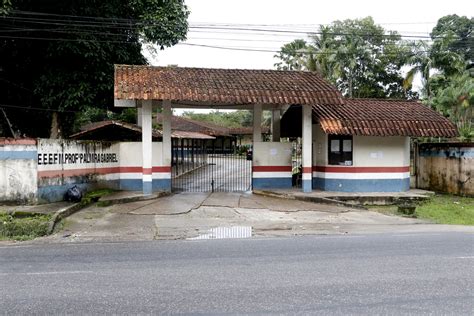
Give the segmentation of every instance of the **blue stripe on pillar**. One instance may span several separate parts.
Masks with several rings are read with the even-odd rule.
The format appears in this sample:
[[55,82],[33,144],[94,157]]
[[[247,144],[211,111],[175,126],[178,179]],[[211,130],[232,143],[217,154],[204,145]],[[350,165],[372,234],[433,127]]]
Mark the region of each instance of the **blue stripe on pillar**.
[[152,194],[152,181],[143,181],[143,193],[144,195],[148,195]]
[[312,192],[312,180],[304,180],[303,178],[302,183],[303,192],[308,193],[308,192]]

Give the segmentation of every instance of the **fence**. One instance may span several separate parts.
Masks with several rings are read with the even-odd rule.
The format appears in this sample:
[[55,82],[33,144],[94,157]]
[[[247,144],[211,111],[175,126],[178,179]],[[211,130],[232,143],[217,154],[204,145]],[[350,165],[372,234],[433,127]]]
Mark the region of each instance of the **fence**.
[[474,170],[474,143],[425,143],[418,146],[416,161],[416,187],[418,188],[461,195],[474,196],[474,182],[472,178]]

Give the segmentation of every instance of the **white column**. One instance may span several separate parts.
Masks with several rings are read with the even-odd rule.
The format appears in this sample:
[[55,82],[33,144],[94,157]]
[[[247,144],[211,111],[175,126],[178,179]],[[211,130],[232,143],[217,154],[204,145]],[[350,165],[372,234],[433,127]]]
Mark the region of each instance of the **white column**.
[[152,100],[143,100],[142,103],[141,119],[142,127],[142,153],[143,161],[142,172],[143,190],[143,194],[146,195],[152,194]]
[[309,105],[303,105],[302,108],[302,168],[303,166],[302,175],[302,184],[303,192],[312,192],[312,107]]
[[280,109],[276,109],[272,111],[272,141],[275,142],[280,142]]
[[142,125],[142,111],[141,104],[136,106],[138,107],[136,108],[137,112],[137,125],[141,127]]
[[254,105],[253,116],[253,142],[261,142],[262,140],[261,132],[262,112],[262,105],[260,104],[256,104]]
[[169,169],[167,172],[168,174],[166,178],[170,181],[166,186],[167,191],[171,191],[171,152],[172,148],[171,143],[171,122],[172,114],[171,105],[171,101],[167,100],[164,100],[162,106],[162,119],[163,117],[162,128],[163,137],[162,156],[163,166]]

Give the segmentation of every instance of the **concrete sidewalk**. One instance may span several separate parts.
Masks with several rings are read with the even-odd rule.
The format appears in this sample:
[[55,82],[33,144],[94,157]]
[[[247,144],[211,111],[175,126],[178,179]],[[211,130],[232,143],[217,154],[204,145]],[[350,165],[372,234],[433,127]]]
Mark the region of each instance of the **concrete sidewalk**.
[[74,214],[65,220],[64,230],[36,242],[90,242],[171,239],[204,239],[285,236],[325,234],[341,234],[417,232],[462,231],[474,232],[474,227],[450,225],[437,225],[420,219],[388,215],[359,208],[313,203],[291,199],[285,199],[246,193],[179,193],[152,200],[105,206],[92,205]]
[[384,205],[388,205],[397,204],[403,202],[419,201],[427,199],[434,194],[434,192],[418,189],[411,189],[405,192],[359,192],[355,193],[349,192],[337,192],[313,190],[312,192],[306,193],[302,192],[301,189],[273,189],[269,190],[254,190],[253,193],[259,195],[312,202],[344,206]]
[[[78,203],[74,203],[65,201],[60,202],[32,205],[22,205],[0,204],[0,212],[15,213],[44,214],[54,214],[61,210],[71,207]],[[114,204],[128,203],[133,202],[151,200],[170,194],[163,192],[158,192],[151,195],[144,195],[140,192],[128,191],[116,191],[93,200],[90,202],[100,202],[111,205]]]

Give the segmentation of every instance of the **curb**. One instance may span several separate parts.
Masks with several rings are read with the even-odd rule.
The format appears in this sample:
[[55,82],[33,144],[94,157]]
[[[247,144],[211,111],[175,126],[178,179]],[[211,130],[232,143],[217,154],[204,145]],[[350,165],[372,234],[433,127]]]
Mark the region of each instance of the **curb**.
[[165,191],[161,191],[152,194],[143,196],[144,195],[139,195],[127,197],[119,198],[107,198],[107,196],[104,196],[98,199],[97,203],[99,203],[101,207],[102,206],[106,206],[116,204],[121,204],[135,202],[140,201],[144,201],[156,199],[166,196],[168,196],[172,194],[173,193]]
[[314,203],[331,205],[343,207],[347,207],[355,209],[363,210],[367,210],[366,206],[356,205],[327,198],[308,196],[295,195],[291,195],[283,193],[277,193],[272,191],[258,190],[253,190],[253,193],[258,195],[278,198],[292,200],[297,200],[301,201]]
[[49,223],[48,230],[48,235],[52,234],[57,224],[63,219],[68,217],[82,209],[91,205],[95,203],[102,203],[101,206],[107,206],[117,204],[121,204],[140,201],[144,201],[156,199],[166,196],[170,195],[172,192],[158,192],[153,194],[144,196],[137,195],[137,196],[119,198],[115,199],[107,199],[107,196],[102,197],[95,201],[92,201],[88,203],[77,203],[66,207],[55,212],[51,219]]

